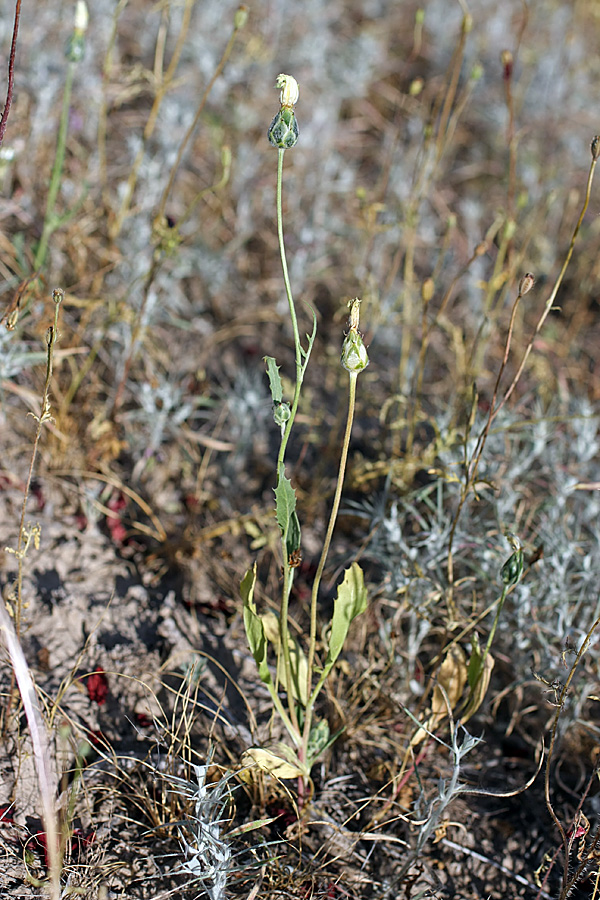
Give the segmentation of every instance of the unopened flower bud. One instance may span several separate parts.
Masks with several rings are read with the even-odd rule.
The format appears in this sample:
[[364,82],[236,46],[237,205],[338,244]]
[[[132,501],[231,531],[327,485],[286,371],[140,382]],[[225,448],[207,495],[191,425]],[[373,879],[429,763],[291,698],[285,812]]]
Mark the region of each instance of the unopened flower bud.
[[360,300],[357,298],[350,302],[350,316],[349,323],[350,329],[342,345],[341,360],[342,366],[351,374],[357,374],[367,367],[369,360],[366,348],[364,344],[362,336],[358,330]]
[[501,577],[504,584],[508,587],[516,585],[522,576],[524,565],[523,552],[520,540],[513,534],[509,532],[505,536],[514,551],[502,567],[501,572]]
[[242,4],[238,8],[234,14],[234,28],[238,30],[242,29],[246,24],[248,20],[249,13],[249,9],[246,5]]
[[526,295],[531,290],[534,285],[535,281],[533,273],[526,273],[521,279],[519,285],[519,295],[522,296]]
[[299,129],[293,109],[286,107],[282,107],[278,114],[274,117],[270,125],[267,135],[269,140],[272,145],[281,149],[291,149],[297,142],[299,135]]
[[592,160],[597,161],[600,156],[600,135],[595,135],[591,143],[591,148]]
[[296,144],[299,134],[298,126],[294,111],[294,107],[299,97],[299,90],[297,82],[293,77],[285,74],[280,74],[277,79],[275,87],[280,89],[280,111],[273,119],[268,131],[268,138],[271,144],[281,149],[290,149]]
[[283,429],[289,420],[291,415],[291,411],[289,403],[285,401],[280,401],[273,404],[273,416],[276,424],[280,426]]

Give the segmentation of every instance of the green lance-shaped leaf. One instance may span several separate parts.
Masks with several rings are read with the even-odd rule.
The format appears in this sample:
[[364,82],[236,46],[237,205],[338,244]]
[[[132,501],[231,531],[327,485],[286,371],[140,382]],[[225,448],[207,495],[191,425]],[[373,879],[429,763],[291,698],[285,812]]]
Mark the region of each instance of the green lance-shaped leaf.
[[254,589],[256,581],[256,563],[253,568],[247,571],[241,583],[241,592],[243,603],[243,615],[245,628],[249,646],[256,663],[261,681],[269,687],[273,687],[267,661],[267,641],[261,617],[257,613],[253,598]]
[[291,481],[286,476],[282,474],[279,479],[277,487],[274,492],[276,500],[276,517],[286,544],[286,550],[288,558],[285,562],[287,563],[292,553],[300,548],[301,534],[300,525],[296,511],[296,494],[291,485]]
[[291,520],[296,508],[296,494],[291,485],[291,482],[285,475],[281,474],[279,478],[277,486],[274,491],[276,500],[276,513],[277,521],[281,529],[283,536],[287,538],[289,528]]
[[334,611],[332,617],[328,651],[320,681],[322,683],[330,672],[342,649],[352,622],[355,618],[366,610],[368,599],[362,570],[357,563],[353,563],[350,568],[345,571],[343,582],[339,585],[337,597],[334,603]]
[[274,404],[280,404],[283,397],[283,389],[281,380],[279,374],[279,368],[274,357],[265,356],[264,361],[266,364],[272,399]]

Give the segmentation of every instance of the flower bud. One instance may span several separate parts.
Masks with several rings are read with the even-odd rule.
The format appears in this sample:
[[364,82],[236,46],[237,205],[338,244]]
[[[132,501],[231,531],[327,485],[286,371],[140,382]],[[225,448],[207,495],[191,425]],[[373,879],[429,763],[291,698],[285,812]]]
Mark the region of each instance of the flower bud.
[[289,403],[285,401],[279,401],[274,403],[273,408],[273,416],[276,424],[283,429],[289,420],[291,415],[291,411]]
[[272,145],[281,149],[291,149],[297,142],[299,135],[299,129],[293,109],[286,107],[282,107],[278,114],[273,118],[267,134],[269,140]]
[[518,538],[509,532],[505,535],[514,552],[503,565],[501,571],[501,577],[504,584],[508,587],[516,585],[522,576],[524,565],[522,546]]
[[234,15],[234,28],[238,30],[242,29],[246,24],[248,20],[249,12],[249,8],[243,4],[239,6]]
[[593,139],[591,143],[591,152],[593,161],[597,161],[600,156],[600,136],[596,135]]
[[299,97],[299,88],[296,80],[291,76],[282,73],[278,77],[275,85],[280,91],[280,111],[273,119],[268,131],[268,138],[271,144],[281,149],[290,149],[297,143],[299,131],[294,111],[294,107]]
[[85,41],[83,33],[74,30],[67,42],[65,50],[65,56],[68,61],[75,63],[80,61],[83,59],[85,50]]
[[357,298],[349,302],[350,310],[350,316],[349,323],[350,329],[342,345],[341,360],[342,366],[351,374],[357,374],[367,367],[369,360],[366,348],[364,344],[363,339],[358,329],[360,300]]

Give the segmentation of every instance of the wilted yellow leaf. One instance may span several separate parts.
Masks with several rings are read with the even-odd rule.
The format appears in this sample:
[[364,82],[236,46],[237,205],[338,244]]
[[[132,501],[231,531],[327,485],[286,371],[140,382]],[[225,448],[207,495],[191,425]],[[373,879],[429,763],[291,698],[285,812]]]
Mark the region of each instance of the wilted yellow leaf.
[[307,774],[299,761],[295,763],[278,755],[271,751],[263,748],[251,748],[244,753],[242,757],[242,764],[246,766],[255,765],[262,770],[281,779],[286,779],[295,778]]

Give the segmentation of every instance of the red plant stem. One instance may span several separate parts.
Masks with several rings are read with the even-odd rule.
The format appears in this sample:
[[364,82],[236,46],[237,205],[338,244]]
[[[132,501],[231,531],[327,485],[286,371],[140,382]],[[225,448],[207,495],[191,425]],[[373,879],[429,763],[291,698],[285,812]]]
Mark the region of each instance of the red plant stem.
[[16,0],[15,14],[8,70],[8,83],[6,101],[0,122],[0,146],[2,143],[7,125],[8,117],[12,103],[14,83],[14,66],[21,6],[21,0]]

